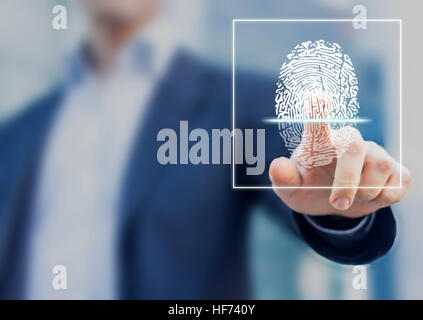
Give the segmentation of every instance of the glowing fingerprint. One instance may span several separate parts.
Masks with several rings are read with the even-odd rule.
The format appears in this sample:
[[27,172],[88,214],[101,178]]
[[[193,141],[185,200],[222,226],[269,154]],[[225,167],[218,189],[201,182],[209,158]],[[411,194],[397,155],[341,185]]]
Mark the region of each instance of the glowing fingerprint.
[[[361,121],[358,117],[359,105],[357,98],[358,88],[358,83],[352,63],[348,55],[344,53],[339,45],[321,40],[309,41],[297,45],[287,57],[287,61],[282,65],[278,81],[275,100],[276,104],[275,108],[279,130],[287,148],[298,161],[305,167],[320,166],[330,164],[334,158],[342,153],[354,137],[354,130],[338,130],[345,126],[350,126]],[[341,146],[338,141],[342,141]]]

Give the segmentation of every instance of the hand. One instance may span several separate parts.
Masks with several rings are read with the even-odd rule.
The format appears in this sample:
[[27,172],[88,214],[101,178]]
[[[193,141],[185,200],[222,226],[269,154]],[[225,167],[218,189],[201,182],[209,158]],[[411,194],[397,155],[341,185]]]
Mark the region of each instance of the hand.
[[[383,188],[387,187],[400,187],[400,166],[382,147],[371,141],[364,141],[357,129],[350,127],[344,127],[338,130],[329,129],[328,124],[316,123],[311,124],[305,124],[301,143],[293,153],[290,159],[284,157],[273,159],[269,169],[269,175],[273,186],[300,187],[304,188],[274,189],[275,193],[292,209],[300,213],[311,215],[320,215],[335,214],[347,217],[360,217],[374,212],[379,209],[400,201],[410,184],[411,177],[409,171],[402,166],[402,188]],[[327,154],[339,155],[329,160],[329,164],[321,165],[322,157],[315,157],[315,154],[310,154],[310,150],[320,150],[325,149]],[[309,161],[311,158],[321,162],[317,166]],[[327,186],[329,188],[315,189],[306,187]],[[357,189],[358,186],[363,187],[373,187],[366,189]],[[316,148],[316,143],[320,144],[320,148]],[[320,137],[330,137],[330,139],[324,139]]]

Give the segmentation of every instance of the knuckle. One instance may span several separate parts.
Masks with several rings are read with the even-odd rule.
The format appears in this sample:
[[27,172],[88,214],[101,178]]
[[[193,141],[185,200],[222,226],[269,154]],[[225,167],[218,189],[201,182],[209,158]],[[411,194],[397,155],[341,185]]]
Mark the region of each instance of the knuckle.
[[402,178],[402,182],[405,186],[409,186],[411,183],[411,175],[409,171],[407,170],[409,169],[403,168]]
[[375,165],[378,170],[385,173],[391,172],[393,168],[393,164],[392,160],[388,159],[384,158],[386,159],[380,159],[376,160]]
[[376,143],[373,141],[366,141],[367,148],[370,149],[378,149],[380,146]]
[[396,192],[386,192],[383,196],[383,200],[382,202],[390,205],[391,204],[395,204],[393,203],[399,202],[400,198],[400,194]]
[[346,129],[348,133],[353,140],[362,142],[364,143],[361,133],[358,129],[354,127],[348,126]]
[[376,198],[379,193],[380,190],[376,189],[359,189],[357,193],[359,199],[364,200],[372,200]]
[[354,140],[349,144],[348,151],[351,154],[359,154],[363,152],[364,151],[364,147],[362,141],[358,140]]

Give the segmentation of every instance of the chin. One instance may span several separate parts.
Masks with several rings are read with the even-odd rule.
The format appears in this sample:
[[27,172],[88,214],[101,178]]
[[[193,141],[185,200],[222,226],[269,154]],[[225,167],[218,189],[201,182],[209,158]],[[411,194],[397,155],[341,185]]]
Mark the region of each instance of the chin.
[[91,14],[102,21],[112,24],[123,24],[147,17],[154,13],[160,1],[158,0],[118,0],[120,1],[112,0],[82,0],[85,6]]

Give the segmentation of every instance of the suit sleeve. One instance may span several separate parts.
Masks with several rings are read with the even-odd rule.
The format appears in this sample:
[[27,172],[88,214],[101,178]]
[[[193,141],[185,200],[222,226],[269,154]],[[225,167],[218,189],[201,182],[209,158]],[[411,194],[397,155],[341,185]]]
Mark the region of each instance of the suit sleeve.
[[315,251],[320,255],[332,261],[343,264],[357,265],[368,264],[384,256],[391,248],[396,237],[396,223],[394,216],[390,207],[383,208],[363,218],[346,218],[334,215],[322,216],[308,216],[291,210],[274,194],[272,190],[266,190],[270,192],[263,191],[261,198],[269,212],[273,216],[277,222],[286,227],[295,235],[304,241]]
[[359,221],[353,221],[357,224],[347,229],[343,229],[344,224],[352,223],[344,220],[356,220],[334,216],[324,216],[329,220],[325,222],[331,225],[330,229],[323,228],[309,217],[295,212],[293,214],[302,237],[317,253],[333,261],[344,264],[368,264],[383,256],[389,251],[393,244],[396,236],[396,223],[390,207],[379,210],[371,215],[359,219]]

